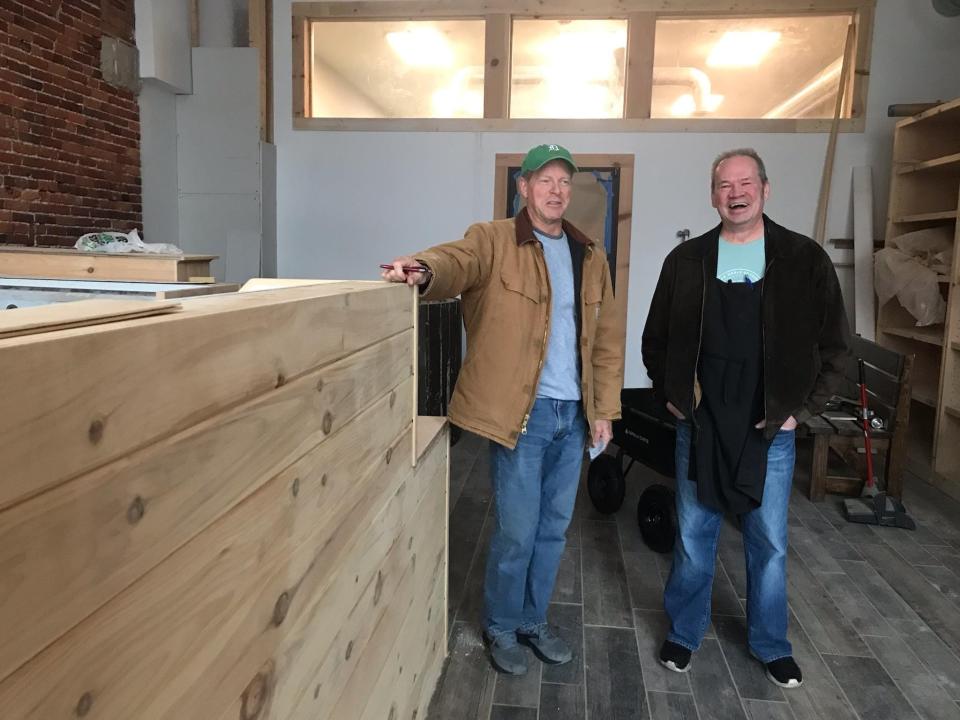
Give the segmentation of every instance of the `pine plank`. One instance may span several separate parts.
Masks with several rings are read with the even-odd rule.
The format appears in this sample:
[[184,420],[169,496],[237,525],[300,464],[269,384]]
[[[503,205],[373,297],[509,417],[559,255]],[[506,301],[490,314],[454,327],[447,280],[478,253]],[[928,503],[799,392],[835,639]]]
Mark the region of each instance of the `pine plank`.
[[407,287],[376,283],[333,283],[272,291],[194,298],[177,315],[143,319],[134,324],[113,324],[66,331],[39,339],[22,338],[0,341],[0,365],[4,370],[0,386],[5,412],[0,415],[0,464],[5,470],[0,487],[0,510],[199,422],[413,325]]
[[[402,459],[410,441],[409,380],[397,388],[394,401],[386,395],[340,433],[347,443],[324,442],[276,477],[143,578],[51,645],[0,685],[0,702],[6,715],[24,720],[69,716],[80,706],[88,719],[125,718],[207,719],[220,716],[223,708],[245,692],[246,716],[256,717],[249,704],[271,698],[275,649],[309,609],[308,604],[333,586],[353,589],[349,579],[361,565],[356,552],[380,541],[384,551],[396,542],[404,526],[390,509],[411,473]],[[385,552],[361,553],[372,566],[367,568],[375,577]],[[325,613],[319,626],[339,626],[337,614]]]
[[192,276],[210,276],[209,265],[218,256],[204,255],[167,256],[152,254],[96,253],[67,248],[55,249],[43,248],[0,248],[0,275],[69,279],[127,280],[159,282],[189,281]]
[[147,317],[175,312],[182,307],[179,303],[168,301],[158,302],[146,300],[90,299],[70,302],[21,308],[0,313],[0,340],[55,331]]
[[[320,443],[334,442],[339,451],[355,440],[338,435],[354,416],[411,378],[408,357],[413,330],[407,330],[173,436],[0,513],[0,567],[5,568],[4,594],[0,597],[0,625],[6,628],[0,652],[0,678],[5,677],[36,653],[139,578],[257,488]],[[387,403],[408,399],[397,398],[394,390]]]

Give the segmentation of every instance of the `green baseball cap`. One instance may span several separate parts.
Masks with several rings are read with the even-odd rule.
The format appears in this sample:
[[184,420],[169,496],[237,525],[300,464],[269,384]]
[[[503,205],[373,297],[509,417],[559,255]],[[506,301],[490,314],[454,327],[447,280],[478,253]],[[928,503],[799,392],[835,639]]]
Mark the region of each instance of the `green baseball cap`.
[[526,173],[537,171],[546,164],[554,160],[562,160],[566,162],[574,173],[579,171],[569,151],[564,147],[554,144],[542,144],[531,149],[526,155],[521,166],[521,173],[525,175]]

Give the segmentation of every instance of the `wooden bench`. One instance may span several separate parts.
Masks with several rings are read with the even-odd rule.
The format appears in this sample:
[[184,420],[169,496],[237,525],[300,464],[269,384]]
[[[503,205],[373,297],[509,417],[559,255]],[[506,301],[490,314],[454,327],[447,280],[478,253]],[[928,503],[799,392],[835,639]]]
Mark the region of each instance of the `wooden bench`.
[[[884,429],[871,431],[871,441],[874,452],[874,472],[889,495],[900,498],[902,494],[902,476],[905,459],[911,395],[912,355],[903,355],[855,335],[850,346],[855,359],[849,364],[847,374],[837,395],[859,402],[858,369],[857,358],[865,361],[865,377],[868,394],[868,408],[884,421]],[[836,411],[827,411],[809,419],[803,426],[807,434],[813,436],[813,455],[810,476],[809,499],[820,502],[828,492],[856,496],[862,491],[866,473],[862,425],[858,419],[848,419],[856,413],[848,406]],[[829,466],[831,451],[846,465],[847,473],[834,473]]]

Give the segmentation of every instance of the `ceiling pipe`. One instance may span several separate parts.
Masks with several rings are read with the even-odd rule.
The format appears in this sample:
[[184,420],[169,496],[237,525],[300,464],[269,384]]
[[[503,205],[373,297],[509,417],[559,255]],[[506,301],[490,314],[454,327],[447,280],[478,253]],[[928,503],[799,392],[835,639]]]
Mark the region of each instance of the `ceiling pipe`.
[[829,98],[837,92],[840,73],[842,68],[843,60],[842,56],[831,63],[819,73],[805,86],[795,94],[766,113],[763,117],[767,119],[784,118],[799,118],[803,117],[821,103]]

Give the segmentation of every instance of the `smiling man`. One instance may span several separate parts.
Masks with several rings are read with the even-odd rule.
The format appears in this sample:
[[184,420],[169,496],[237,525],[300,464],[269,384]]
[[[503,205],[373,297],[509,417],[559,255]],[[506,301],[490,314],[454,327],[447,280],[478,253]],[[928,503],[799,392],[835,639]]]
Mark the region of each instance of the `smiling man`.
[[[568,150],[558,145],[539,145],[525,155],[517,187],[527,206],[514,218],[472,225],[463,239],[393,260],[393,267],[381,274],[385,280],[421,286],[424,300],[461,296],[468,351],[449,407],[450,421],[490,440],[490,469],[495,505],[495,521],[486,566],[484,635],[495,667],[503,673],[521,674],[527,671],[527,654],[519,644],[529,645],[542,661],[560,664],[572,660],[571,646],[548,625],[546,615],[571,519],[586,445],[604,445],[612,437],[611,421],[620,417],[620,393],[623,377],[623,319],[615,308],[612,284],[603,246],[563,219],[571,197],[573,173],[578,170]],[[410,271],[417,264],[426,271]]]
[[776,224],[763,213],[770,189],[763,161],[752,148],[721,153],[711,168],[711,201],[721,218],[720,226],[673,249],[664,262],[643,333],[642,354],[656,394],[677,419],[676,464],[678,535],[663,601],[671,627],[659,654],[662,664],[677,672],[686,672],[709,624],[717,541],[724,512],[740,516],[747,571],[747,641],[751,654],[765,665],[768,679],[784,688],[798,687],[803,681],[787,637],[788,615],[786,589],[787,515],[795,457],[794,430],[798,423],[821,411],[839,383],[849,356],[849,332],[836,272],[824,250],[812,240]]

